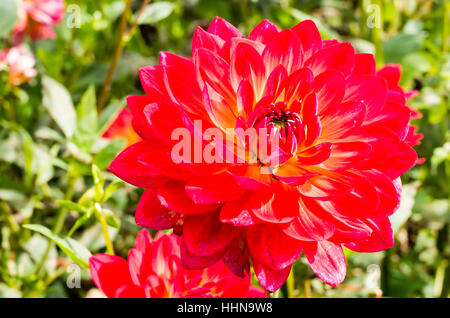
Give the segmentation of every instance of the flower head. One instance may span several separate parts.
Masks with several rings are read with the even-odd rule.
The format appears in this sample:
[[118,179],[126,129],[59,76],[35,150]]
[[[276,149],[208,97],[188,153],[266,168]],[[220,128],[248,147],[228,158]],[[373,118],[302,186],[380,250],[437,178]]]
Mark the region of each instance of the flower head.
[[127,147],[141,140],[139,136],[135,131],[132,124],[133,118],[132,114],[128,108],[123,108],[101,136],[104,138],[110,139],[117,138],[125,139]]
[[397,65],[389,65],[377,71],[373,55],[356,53],[351,44],[322,39],[314,23],[307,19],[291,29],[281,30],[269,21],[264,21],[255,27],[246,38],[233,26],[221,18],[215,18],[206,31],[198,27],[194,34],[191,59],[161,52],[159,65],[141,68],[140,76],[146,95],[128,97],[128,104],[133,115],[136,129],[143,140],[123,151],[111,165],[110,170],[127,182],[147,189],[141,198],[136,213],[136,223],[154,230],[175,228],[181,236],[182,262],[187,267],[196,269],[208,266],[220,259],[235,273],[243,276],[249,269],[249,257],[258,278],[265,290],[274,291],[284,283],[293,263],[303,252],[315,273],[326,283],[334,286],[345,280],[346,268],[343,246],[359,252],[374,252],[392,247],[394,241],[389,217],[399,207],[401,187],[400,176],[417,162],[417,153],[410,147],[420,139],[408,123],[417,113],[406,105],[407,94],[399,87],[400,69]]
[[19,0],[19,6],[18,21],[13,31],[16,43],[22,41],[25,35],[29,35],[34,40],[46,39],[55,37],[55,33],[52,26],[56,24],[62,20],[64,13],[64,0]]
[[120,257],[106,254],[98,254],[91,257],[89,261],[92,278],[94,282],[104,293],[109,298],[125,298],[144,297],[153,298],[212,297],[264,297],[263,291],[251,285],[249,276],[242,278],[237,277],[221,262],[202,270],[187,270],[182,266],[180,258],[180,238],[173,234],[169,235],[158,233],[154,241],[146,230],[142,230],[137,237],[135,246],[129,253],[127,261]]
[[9,83],[13,86],[17,86],[29,81],[37,75],[37,72],[35,68],[35,60],[32,54],[21,47],[17,46],[4,51],[0,51],[0,65],[4,64],[3,65],[9,68]]

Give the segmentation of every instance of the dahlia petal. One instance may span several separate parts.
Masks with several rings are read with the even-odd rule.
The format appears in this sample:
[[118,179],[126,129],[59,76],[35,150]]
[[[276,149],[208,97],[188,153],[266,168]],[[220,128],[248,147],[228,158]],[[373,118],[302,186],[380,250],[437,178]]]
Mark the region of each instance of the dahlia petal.
[[189,113],[197,116],[204,117],[205,112],[202,106],[202,92],[197,81],[192,80],[196,75],[195,67],[192,61],[186,58],[175,55],[170,53],[162,52],[160,56],[161,63],[165,65],[163,73],[164,75],[164,81],[168,94],[173,102],[181,106],[182,109]]
[[205,256],[212,255],[226,248],[230,243],[234,237],[235,233],[235,229],[233,225],[220,222],[219,217],[219,212],[212,212],[203,214],[186,216],[183,225],[183,239],[186,246],[192,253],[198,256]]
[[241,32],[230,23],[222,18],[218,17],[215,17],[210,24],[207,31],[220,37],[221,38],[226,41],[230,41],[233,37],[242,37],[242,36]]
[[231,54],[231,62],[230,66],[231,70],[231,84],[236,92],[242,80],[248,80],[258,96],[263,87],[265,76],[265,66],[259,53],[249,44],[243,42],[238,44],[237,44]]
[[376,252],[391,248],[394,246],[394,239],[391,224],[388,217],[382,217],[378,218],[368,219],[364,222],[373,230],[371,237],[344,244],[344,246],[354,251],[361,252]]
[[144,90],[148,96],[155,96],[155,101],[159,98],[167,99],[167,91],[164,82],[163,67],[159,65],[154,66],[150,66],[139,68],[139,76]]
[[239,85],[237,92],[237,108],[239,116],[240,116],[245,119],[248,118],[249,114],[252,112],[255,98],[253,88],[248,80],[242,80],[240,84]]
[[345,81],[344,77],[340,74],[336,72],[325,72],[314,78],[314,86],[318,99],[319,110],[318,111],[320,116],[330,108],[334,108],[338,106],[341,102],[344,96],[345,90]]
[[154,134],[154,130],[149,124],[145,117],[146,116],[142,116],[144,110],[146,106],[154,102],[152,98],[150,98],[146,95],[140,95],[134,96],[127,97],[127,103],[131,112],[133,116],[133,127],[140,136],[145,139],[151,138]]
[[229,245],[223,257],[223,261],[226,266],[237,276],[242,278],[250,274],[250,267],[249,256],[250,258],[249,250],[243,235],[236,235],[233,240]]
[[118,289],[113,297],[116,298],[146,298],[145,290],[141,287],[133,285],[134,286],[123,286]]
[[306,60],[313,55],[318,51],[322,49],[322,42],[320,34],[315,24],[312,20],[304,20],[292,28],[292,30],[297,36],[300,40],[303,49],[304,55],[304,59]]
[[187,247],[183,239],[180,246],[181,256],[181,260],[184,267],[188,269],[194,270],[199,269],[203,269],[211,266],[220,260],[224,256],[225,249],[221,250],[217,253],[212,255],[202,256],[194,255]]
[[376,169],[381,171],[392,179],[395,179],[404,173],[416,164],[417,157],[417,153],[411,146],[406,143],[402,141],[399,145],[394,151],[390,152],[390,155],[377,165],[376,164]]
[[156,136],[168,144],[173,143],[172,134],[175,129],[185,127],[181,115],[180,110],[174,105],[170,103],[152,103],[145,106],[145,107],[140,117],[144,117],[146,118],[151,129]]
[[275,270],[280,270],[289,266],[300,256],[302,250],[301,246],[301,242],[287,235],[280,230],[277,225],[271,225],[265,224],[263,225],[250,226],[247,231],[247,243],[252,257],[265,266]]
[[256,287],[251,285],[246,293],[243,297],[244,298],[265,298],[265,292],[259,288]]
[[153,140],[144,140],[130,146],[120,153],[109,166],[110,171],[123,180],[138,187],[143,187],[145,188],[164,184],[170,180],[166,177],[160,175],[157,171],[154,166],[138,160],[139,157],[148,150],[156,147],[156,142]]
[[347,193],[352,190],[351,185],[337,181],[325,175],[318,175],[311,178],[303,184],[298,186],[300,193],[305,196],[310,198],[321,199],[328,199]]
[[367,238],[371,235],[372,229],[364,222],[360,219],[356,217],[346,217],[339,215],[333,214],[330,219],[333,223],[335,227],[334,234],[329,240],[335,242],[351,242]]
[[89,266],[93,282],[108,297],[114,297],[117,290],[123,286],[132,286],[133,284],[128,268],[127,262],[122,258],[117,256],[105,254],[97,254],[89,258]]
[[278,189],[278,191],[274,189],[262,189],[257,192],[253,193],[252,197],[249,199],[248,203],[243,206],[243,209],[247,210],[259,219],[265,222],[272,223],[286,223],[292,220],[298,212],[298,192],[287,188],[283,189]]
[[317,174],[309,171],[302,167],[302,163],[300,158],[291,158],[278,168],[274,173],[275,176],[284,183],[289,185],[293,185],[293,186],[302,184],[315,175]]
[[328,159],[330,157],[332,144],[325,142],[326,143],[321,143],[302,151],[297,154],[297,162],[301,165],[317,165]]
[[297,240],[308,241],[315,241],[327,239],[333,235],[335,227],[333,223],[327,220],[329,214],[324,209],[313,200],[303,197],[299,198],[299,205],[298,214],[294,220],[285,226],[282,226],[283,232],[289,236]]
[[157,197],[157,192],[152,189],[146,189],[140,199],[136,210],[135,219],[136,223],[141,226],[154,230],[163,230],[173,228],[182,218],[181,214],[176,213],[161,205],[160,201]]
[[203,88],[207,84],[224,99],[228,102],[229,105],[234,105],[236,98],[230,79],[230,65],[221,57],[212,51],[205,49],[199,49],[194,56],[194,63],[196,67],[199,80],[204,83]]
[[397,64],[388,64],[378,70],[376,74],[381,77],[385,79],[387,83],[389,89],[393,89],[397,88],[400,81],[401,75],[401,65]]
[[234,224],[232,225],[236,226],[247,226],[261,223],[264,222],[254,216],[247,210],[242,208],[247,202],[251,196],[250,194],[246,194],[239,199],[234,201],[228,202],[224,204],[221,210],[220,217],[221,222]]
[[304,63],[304,66],[309,68],[314,73],[315,77],[324,72],[329,71],[341,72],[345,75],[349,75],[353,70],[354,65],[355,53],[353,48],[350,43],[340,43],[322,49],[314,54]]
[[219,205],[215,204],[195,204],[188,196],[185,191],[186,182],[172,181],[171,182],[159,188],[157,194],[158,198],[163,206],[178,213],[189,214],[201,214],[210,211],[214,210]]
[[330,170],[338,171],[340,170],[344,170],[353,166],[357,163],[362,161],[368,155],[372,148],[369,144],[362,142],[341,142],[332,144],[329,158],[322,163],[323,166]]
[[313,270],[320,279],[331,286],[336,286],[344,280],[346,275],[346,263],[344,254],[341,245],[326,241],[318,241],[320,242],[304,243],[304,252]]
[[263,43],[267,45],[273,38],[277,36],[280,31],[278,27],[269,21],[267,20],[263,20],[263,21],[253,28],[248,37],[251,40],[257,41]]
[[168,259],[170,259],[174,256],[176,257],[180,254],[180,250],[179,243],[180,239],[174,235],[165,235],[162,233],[156,235],[155,240],[158,244],[154,244],[151,253],[151,265],[153,272],[157,275],[161,277],[171,278],[173,274],[171,270],[170,266],[168,266]]
[[303,100],[304,97],[311,91],[314,79],[313,74],[308,68],[303,68],[296,71],[283,81],[282,86],[285,90],[284,94],[284,98],[285,102],[289,104],[293,101],[297,99]]
[[289,74],[299,69],[302,64],[302,55],[303,55],[300,41],[296,35],[289,29],[286,29],[282,31],[268,43],[262,55],[262,58],[268,72],[272,72],[273,69],[279,65],[283,65]]
[[193,36],[192,45],[192,56],[194,56],[196,52],[200,49],[204,48],[214,52],[225,58],[224,55],[223,49],[226,43],[223,39],[218,36],[205,31],[201,27],[197,27],[194,32]]
[[358,75],[374,75],[376,71],[376,66],[375,59],[373,54],[365,53],[357,53],[359,54],[355,54],[355,68],[354,66],[353,74]]
[[335,108],[329,108],[321,117],[321,125],[322,127],[321,138],[330,139],[336,139],[343,138],[351,134],[355,129],[360,127],[363,122],[365,115],[365,105],[360,103],[347,102],[342,104]]
[[287,72],[284,66],[282,65],[278,65],[278,66],[274,68],[272,72],[270,74],[266,82],[266,87],[265,85],[263,96],[272,96],[272,98],[276,99],[281,93],[283,88],[282,84],[287,76]]
[[259,282],[264,289],[270,292],[274,292],[282,286],[286,280],[291,270],[291,265],[285,268],[280,270],[275,270],[268,267],[262,264],[257,261],[252,259],[252,263],[255,274]]
[[207,83],[204,88],[203,95],[204,107],[211,120],[214,124],[225,132],[227,128],[233,128],[236,121],[236,116],[228,102],[215,92]]
[[221,203],[235,200],[242,196],[245,192],[245,188],[238,187],[236,180],[229,174],[222,173],[218,175],[203,177],[197,177],[188,182],[185,187],[187,195],[197,204],[206,204]]
[[363,103],[366,107],[366,120],[370,120],[380,113],[386,100],[387,92],[386,82],[381,78],[377,76],[365,75],[359,76],[352,76],[346,83],[345,95],[343,101],[345,102],[349,101],[357,103]]

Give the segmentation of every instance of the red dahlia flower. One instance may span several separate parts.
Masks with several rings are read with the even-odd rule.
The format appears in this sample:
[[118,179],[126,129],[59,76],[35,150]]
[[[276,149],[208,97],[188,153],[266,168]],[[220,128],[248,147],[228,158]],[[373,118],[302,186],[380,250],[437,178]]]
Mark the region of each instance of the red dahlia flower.
[[111,139],[118,138],[124,139],[126,142],[126,146],[129,146],[141,140],[139,136],[135,131],[132,126],[133,116],[128,108],[123,108],[119,113],[115,119],[110,124],[102,135],[103,138]]
[[[356,53],[350,43],[341,43],[335,40],[322,40],[313,21],[303,21],[291,29],[281,30],[267,20],[257,25],[246,39],[233,25],[217,17],[206,31],[198,27],[194,34],[191,59],[161,52],[159,65],[141,68],[140,76],[146,95],[128,97],[128,104],[134,117],[135,129],[144,140],[123,151],[111,164],[110,170],[127,182],[146,189],[136,211],[137,224],[156,230],[174,228],[181,236],[181,260],[187,268],[197,269],[209,266],[221,259],[234,272],[243,276],[249,269],[249,257],[260,283],[266,290],[274,291],[284,283],[294,261],[304,252],[315,273],[326,283],[335,286],[345,279],[346,267],[343,246],[359,252],[373,252],[393,247],[393,232],[388,218],[399,206],[401,188],[400,175],[416,164],[417,156],[411,146],[420,140],[408,122],[418,114],[406,105],[407,94],[399,87],[400,71],[398,66],[391,65],[377,71],[373,55]],[[265,144],[271,152],[259,152]],[[186,130],[193,140],[184,139]],[[246,134],[252,128],[257,135]]]
[[21,42],[26,34],[30,36],[34,40],[46,39],[55,37],[55,33],[53,29],[53,26],[61,21],[64,15],[64,0],[19,0],[19,4],[18,21],[13,31],[13,34],[15,38],[15,42]]
[[264,297],[264,292],[250,284],[250,275],[242,278],[237,277],[221,262],[202,270],[188,270],[183,267],[180,258],[180,238],[173,234],[166,235],[159,232],[154,241],[146,230],[142,230],[137,237],[134,249],[130,250],[127,261],[120,257],[106,254],[96,254],[89,259],[90,269],[93,281],[103,292],[107,297],[116,298],[129,298],[146,297],[150,298],[213,297],[246,297],[250,298],[257,297]]

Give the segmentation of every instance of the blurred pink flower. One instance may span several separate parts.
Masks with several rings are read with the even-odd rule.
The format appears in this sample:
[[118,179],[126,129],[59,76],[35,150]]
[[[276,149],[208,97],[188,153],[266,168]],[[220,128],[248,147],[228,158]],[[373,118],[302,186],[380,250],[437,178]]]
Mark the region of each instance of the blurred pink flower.
[[17,86],[29,81],[37,75],[36,69],[34,68],[35,64],[35,60],[32,54],[21,47],[17,46],[7,50],[0,51],[0,64],[9,67],[9,81],[12,86]]
[[53,26],[62,20],[64,13],[64,0],[19,0],[19,14],[18,21],[13,31],[13,34],[15,43],[20,43],[27,34],[34,40],[46,39],[55,37],[55,33],[53,29]]

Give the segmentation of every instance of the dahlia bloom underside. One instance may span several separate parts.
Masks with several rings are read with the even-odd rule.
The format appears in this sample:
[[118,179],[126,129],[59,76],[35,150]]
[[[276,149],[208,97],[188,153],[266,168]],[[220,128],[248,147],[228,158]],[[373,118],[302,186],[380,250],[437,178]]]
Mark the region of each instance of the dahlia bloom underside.
[[[399,66],[389,65],[377,71],[373,55],[356,53],[350,43],[322,39],[313,21],[303,21],[291,29],[282,30],[266,20],[255,27],[246,38],[233,26],[221,18],[215,18],[206,32],[200,28],[195,31],[192,46],[192,59],[161,52],[159,65],[141,68],[140,76],[146,95],[128,97],[128,104],[133,116],[134,128],[143,140],[124,150],[111,165],[110,170],[124,180],[136,186],[146,188],[137,208],[136,219],[138,224],[156,230],[174,228],[181,236],[181,261],[186,268],[201,269],[222,260],[235,274],[244,275],[249,271],[250,260],[261,285],[270,292],[278,289],[286,279],[292,264],[303,252],[317,275],[326,283],[335,286],[345,279],[346,267],[342,246],[360,252],[373,252],[393,247],[393,235],[388,217],[398,209],[401,190],[400,175],[416,164],[417,156],[412,146],[420,140],[408,122],[418,114],[406,105],[406,100],[413,93],[405,93],[399,86],[400,72]],[[193,157],[211,153],[213,157],[223,157],[230,152],[241,160],[197,160]],[[181,128],[191,133],[191,143],[183,143],[184,151],[180,147],[180,135],[174,136],[174,131]],[[266,157],[256,151],[264,141],[271,150]],[[248,138],[244,133],[253,128],[259,136]],[[190,156],[186,155],[185,145],[191,146]],[[207,133],[213,127],[215,134]]]
[[108,298],[146,298],[219,297],[225,298],[234,297],[264,297],[264,292],[250,284],[250,277],[246,276],[242,278],[236,277],[221,261],[213,266],[203,270],[188,270],[183,267],[180,260],[180,239],[173,234],[166,235],[159,232],[154,241],[146,230],[142,230],[136,239],[135,248],[129,251],[128,260],[113,255],[99,254],[92,256],[89,261],[92,278],[94,282]]

